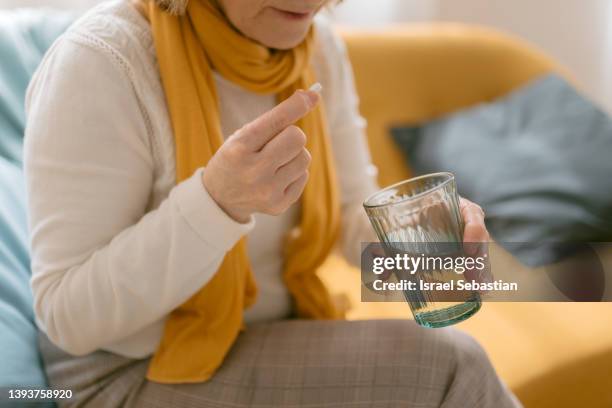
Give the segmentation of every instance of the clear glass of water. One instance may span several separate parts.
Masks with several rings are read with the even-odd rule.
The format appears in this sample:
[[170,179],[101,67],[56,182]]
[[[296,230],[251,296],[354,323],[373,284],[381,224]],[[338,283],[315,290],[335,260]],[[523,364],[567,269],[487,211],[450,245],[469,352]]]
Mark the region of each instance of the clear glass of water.
[[[415,257],[442,257],[446,259],[464,255],[463,246],[463,234],[464,226],[460,211],[459,202],[454,175],[450,173],[436,173],[415,178],[393,185],[373,195],[365,201],[364,207],[387,256],[405,254]],[[422,285],[418,285],[416,290],[404,290],[404,295],[409,304],[417,323],[426,327],[445,327],[462,321],[472,316],[480,309],[481,303],[478,291],[454,290],[447,292],[436,290],[418,289]],[[397,271],[395,272],[397,279],[418,280],[428,283],[456,282],[465,278],[454,270],[436,267],[422,269],[413,275]]]

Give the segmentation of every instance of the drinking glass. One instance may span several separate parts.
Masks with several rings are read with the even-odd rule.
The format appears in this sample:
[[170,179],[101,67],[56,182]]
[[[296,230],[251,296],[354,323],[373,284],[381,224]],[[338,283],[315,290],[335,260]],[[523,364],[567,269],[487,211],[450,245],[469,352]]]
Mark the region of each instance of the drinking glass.
[[[386,255],[405,254],[412,256],[419,256],[452,258],[464,255],[463,246],[463,234],[464,226],[460,211],[459,202],[454,175],[450,173],[436,173],[415,178],[393,185],[373,195],[365,201],[364,208],[380,240]],[[417,323],[426,327],[445,327],[462,321],[472,316],[480,309],[481,303],[480,295],[477,291],[455,290],[448,292],[437,290],[417,290],[403,290],[404,296],[409,304]],[[418,270],[414,275],[404,272],[394,271],[398,279],[419,280],[429,283],[455,282],[454,288],[457,288],[456,282],[465,278],[453,269],[445,269],[439,265],[431,269]]]

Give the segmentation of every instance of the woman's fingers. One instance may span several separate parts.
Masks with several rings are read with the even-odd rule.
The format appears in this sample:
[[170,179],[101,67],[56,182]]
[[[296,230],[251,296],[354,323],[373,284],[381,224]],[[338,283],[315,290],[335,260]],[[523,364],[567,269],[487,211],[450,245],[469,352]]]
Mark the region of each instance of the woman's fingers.
[[268,143],[264,147],[261,152],[261,159],[272,166],[277,170],[288,163],[300,154],[306,144],[307,140],[306,136],[302,130],[297,126],[291,125],[285,129]]
[[[461,197],[460,206],[461,213],[465,223],[464,236],[463,238],[465,243],[484,243],[488,242],[490,238],[485,223],[485,214],[481,207]],[[473,247],[477,249],[477,245]]]
[[[467,255],[474,257],[479,257],[488,258],[488,244],[490,237],[485,224],[485,214],[481,207],[465,199],[461,198],[460,207],[465,224],[464,237],[464,249]],[[493,282],[493,277],[488,259],[485,262],[484,270],[475,268],[467,270],[464,275],[466,278],[483,283]],[[480,291],[481,294],[486,294],[488,291]]]
[[261,116],[238,131],[235,136],[242,141],[254,152],[260,151],[272,140],[284,130],[295,123],[308,114],[311,110],[315,108],[321,98],[317,92],[300,90],[271,110]]
[[285,188],[298,179],[307,171],[311,163],[312,157],[306,148],[302,148],[301,150],[290,162],[279,168],[276,174],[277,181],[282,188]]
[[304,172],[298,179],[289,185],[285,191],[285,196],[286,204],[289,205],[294,203],[300,198],[308,180],[309,175],[308,171]]

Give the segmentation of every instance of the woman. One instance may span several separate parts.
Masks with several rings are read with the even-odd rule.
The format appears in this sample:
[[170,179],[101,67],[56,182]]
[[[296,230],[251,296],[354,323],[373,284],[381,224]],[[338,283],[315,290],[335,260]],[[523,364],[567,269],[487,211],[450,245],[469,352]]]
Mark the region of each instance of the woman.
[[[364,128],[345,50],[323,19],[315,18],[327,0],[177,0],[128,2],[117,0],[99,6],[80,20],[51,49],[32,82],[28,96],[28,126],[25,151],[31,230],[35,308],[49,380],[53,388],[73,390],[75,397],[65,405],[118,406],[338,406],[344,404],[464,407],[510,407],[518,404],[500,382],[482,350],[472,339],[452,330],[427,331],[405,321],[324,322],[341,315],[314,273],[339,240],[346,256],[358,263],[359,242],[373,239],[360,203],[378,187],[364,140]],[[465,201],[466,241],[487,240],[481,209]],[[306,89],[318,81],[323,85],[323,96]]]

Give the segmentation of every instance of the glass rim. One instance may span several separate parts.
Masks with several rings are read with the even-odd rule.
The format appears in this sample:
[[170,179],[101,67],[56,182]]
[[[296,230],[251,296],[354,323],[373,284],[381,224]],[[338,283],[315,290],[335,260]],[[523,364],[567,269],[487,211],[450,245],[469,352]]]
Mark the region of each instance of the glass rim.
[[[371,195],[364,201],[363,206],[367,209],[371,209],[387,207],[393,205],[417,200],[427,195],[444,187],[449,183],[455,180],[455,175],[450,172],[437,172],[416,177],[396,183],[381,190]],[[402,199],[393,203],[377,204],[369,204],[374,198],[392,189],[395,189],[403,185],[410,184],[421,180],[436,177],[448,177],[444,181],[432,188],[422,192]]]

